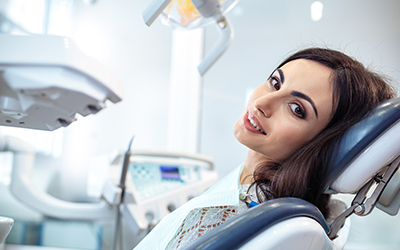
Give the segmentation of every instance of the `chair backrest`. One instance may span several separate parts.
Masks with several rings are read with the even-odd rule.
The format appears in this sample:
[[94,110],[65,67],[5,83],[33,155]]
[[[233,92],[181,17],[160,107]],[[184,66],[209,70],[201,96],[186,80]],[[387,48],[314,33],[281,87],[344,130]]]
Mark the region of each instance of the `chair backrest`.
[[[400,97],[381,102],[369,115],[346,132],[339,145],[335,161],[331,170],[326,188],[326,193],[356,193],[363,188],[363,186],[375,177],[381,177],[386,167],[394,162],[400,154]],[[395,215],[399,211],[400,203],[400,173],[394,165],[392,174],[386,178],[391,179],[389,184],[379,183],[383,186],[380,191],[375,193],[375,199],[379,201],[378,208],[391,215]],[[370,209],[365,215],[369,213],[375,205],[376,201],[370,200]]]
[[393,98],[379,104],[369,115],[346,132],[339,145],[335,161],[329,175],[328,182],[326,185],[326,192],[352,193],[356,192],[381,169],[394,160],[400,150],[400,112],[400,98]]

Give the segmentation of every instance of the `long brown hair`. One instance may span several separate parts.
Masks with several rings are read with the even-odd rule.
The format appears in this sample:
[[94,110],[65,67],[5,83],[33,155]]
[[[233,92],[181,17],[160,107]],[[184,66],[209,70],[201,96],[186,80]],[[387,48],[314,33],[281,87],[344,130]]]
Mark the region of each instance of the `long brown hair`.
[[347,130],[370,112],[378,103],[395,96],[394,90],[381,76],[366,69],[361,63],[342,53],[334,50],[322,48],[308,48],[292,55],[281,63],[278,68],[291,61],[298,59],[306,59],[318,62],[331,68],[333,72],[331,80],[333,89],[333,107],[337,107],[330,122],[315,138],[295,152],[292,156],[280,163],[267,163],[259,165],[253,175],[255,181],[252,185],[256,185],[257,193],[263,193],[257,197],[261,201],[281,197],[298,197],[315,204],[326,218],[329,214],[328,203],[331,195],[323,194],[327,176],[327,172],[335,152],[335,147]]

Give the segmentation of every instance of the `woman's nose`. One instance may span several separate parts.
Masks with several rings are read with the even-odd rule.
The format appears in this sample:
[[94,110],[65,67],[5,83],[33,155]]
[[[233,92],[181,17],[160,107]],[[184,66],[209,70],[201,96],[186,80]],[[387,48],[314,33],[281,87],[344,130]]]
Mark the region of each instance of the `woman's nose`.
[[278,101],[277,103],[278,97],[276,93],[269,93],[261,96],[254,100],[254,107],[257,109],[256,112],[259,112],[266,117],[271,117],[275,110],[278,103]]

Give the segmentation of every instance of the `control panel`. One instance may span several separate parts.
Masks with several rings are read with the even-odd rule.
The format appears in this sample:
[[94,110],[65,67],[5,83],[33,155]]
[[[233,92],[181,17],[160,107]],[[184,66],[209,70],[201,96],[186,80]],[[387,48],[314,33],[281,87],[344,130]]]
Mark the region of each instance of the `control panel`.
[[[121,208],[125,222],[130,226],[135,234],[140,235],[150,230],[155,225],[165,216],[194,197],[200,195],[218,181],[218,175],[213,166],[213,162],[210,157],[198,154],[188,154],[165,152],[137,152],[130,152],[129,164],[126,177],[124,201]],[[110,179],[114,185],[118,185],[119,175],[120,171],[110,171]],[[116,163],[113,168],[121,168]]]
[[144,200],[170,191],[185,186],[198,181],[202,179],[201,172],[202,170],[200,166],[193,164],[170,164],[142,161],[130,165],[128,170],[139,196],[140,200]]

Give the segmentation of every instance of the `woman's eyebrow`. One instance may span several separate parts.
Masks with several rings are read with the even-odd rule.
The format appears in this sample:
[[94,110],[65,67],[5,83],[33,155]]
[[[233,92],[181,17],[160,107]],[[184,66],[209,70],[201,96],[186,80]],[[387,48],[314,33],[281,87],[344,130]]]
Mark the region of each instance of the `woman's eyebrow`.
[[312,99],[308,96],[302,93],[296,91],[292,91],[291,93],[292,95],[303,99],[309,102],[313,108],[315,112],[316,116],[317,117],[318,117],[318,113],[315,105]]
[[283,71],[279,68],[277,70],[280,76],[281,83],[284,83],[285,78],[284,77]]

